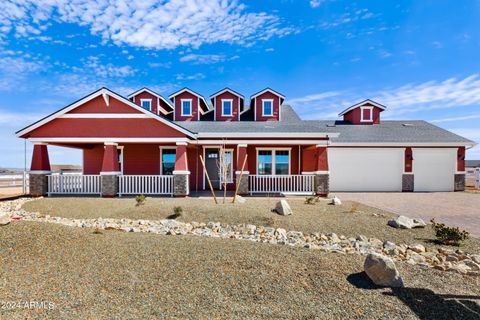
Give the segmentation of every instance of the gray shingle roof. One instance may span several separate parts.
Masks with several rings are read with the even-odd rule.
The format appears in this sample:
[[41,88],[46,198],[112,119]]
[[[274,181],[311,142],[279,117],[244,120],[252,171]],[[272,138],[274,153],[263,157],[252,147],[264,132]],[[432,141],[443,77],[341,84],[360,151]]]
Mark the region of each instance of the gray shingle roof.
[[289,105],[282,105],[282,121],[274,122],[261,122],[249,121],[231,122],[209,121],[176,121],[175,123],[193,132],[200,133],[223,133],[227,132],[250,133],[336,133],[341,134],[336,138],[331,139],[333,143],[437,143],[445,143],[474,144],[474,142],[425,121],[418,120],[390,121],[383,120],[380,124],[372,125],[353,125],[343,121],[327,120],[301,120],[296,112]]
[[465,166],[471,168],[475,168],[480,167],[480,160],[465,160]]

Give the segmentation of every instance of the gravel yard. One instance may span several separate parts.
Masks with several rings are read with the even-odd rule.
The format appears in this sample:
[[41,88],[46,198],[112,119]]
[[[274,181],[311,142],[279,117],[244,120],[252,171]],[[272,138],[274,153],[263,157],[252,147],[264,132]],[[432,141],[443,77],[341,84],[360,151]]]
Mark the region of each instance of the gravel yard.
[[[364,235],[394,242],[411,244],[417,242],[426,242],[430,245],[434,235],[430,227],[422,229],[402,230],[387,226],[387,221],[396,215],[387,211],[348,201],[339,206],[329,205],[327,201],[323,200],[313,205],[304,204],[304,198],[292,198],[288,199],[294,213],[292,216],[281,216],[271,212],[278,200],[271,198],[248,198],[245,204],[224,204],[214,205],[213,200],[198,198],[148,198],[143,206],[137,206],[133,198],[115,199],[89,198],[44,198],[26,203],[23,208],[28,211],[40,212],[46,215],[74,218],[118,218],[149,219],[153,220],[164,219],[173,214],[174,206],[182,206],[183,212],[178,220],[186,222],[204,222],[215,221],[231,224],[247,223],[266,226],[278,227],[310,233],[316,232],[329,233],[333,232],[339,235],[351,236]],[[476,252],[480,253],[480,241],[475,238],[466,241],[464,250]],[[357,207],[352,213],[352,206]]]
[[225,240],[187,236],[170,236],[112,231],[94,234],[92,229],[74,228],[51,224],[27,222],[14,222],[0,229],[0,262],[1,268],[0,301],[45,301],[54,303],[54,310],[0,309],[0,319],[22,319],[31,317],[100,319],[123,318],[312,318],[369,318],[478,319],[480,288],[478,277],[464,276],[456,273],[422,269],[402,263],[397,265],[406,283],[406,289],[375,289],[360,273],[364,258],[357,255],[343,255],[310,250],[232,240]]

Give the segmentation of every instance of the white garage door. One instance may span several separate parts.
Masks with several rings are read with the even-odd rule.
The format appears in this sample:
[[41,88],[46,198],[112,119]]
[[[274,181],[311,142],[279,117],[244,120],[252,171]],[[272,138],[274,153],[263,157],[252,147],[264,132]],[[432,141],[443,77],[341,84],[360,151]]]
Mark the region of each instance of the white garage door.
[[413,155],[414,191],[454,191],[454,177],[456,170],[456,162],[457,150],[453,148],[413,148]]
[[402,178],[404,163],[404,148],[328,148],[328,156],[330,172],[330,191],[402,191]]

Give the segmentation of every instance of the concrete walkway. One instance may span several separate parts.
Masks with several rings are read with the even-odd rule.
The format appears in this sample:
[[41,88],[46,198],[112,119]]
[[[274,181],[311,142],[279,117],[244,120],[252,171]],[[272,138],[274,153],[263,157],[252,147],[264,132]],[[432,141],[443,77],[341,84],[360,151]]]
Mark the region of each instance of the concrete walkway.
[[457,226],[470,232],[472,236],[480,237],[480,193],[454,192],[442,193],[442,192],[437,193],[331,193],[336,195],[342,200],[350,200],[359,202],[374,207],[410,217],[419,217],[427,221],[434,217],[436,221],[442,222],[450,226]]

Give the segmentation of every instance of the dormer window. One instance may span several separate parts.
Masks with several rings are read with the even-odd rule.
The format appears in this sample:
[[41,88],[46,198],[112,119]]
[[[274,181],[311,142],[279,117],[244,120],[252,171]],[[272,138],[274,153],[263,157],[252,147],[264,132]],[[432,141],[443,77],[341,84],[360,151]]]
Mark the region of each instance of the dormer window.
[[262,116],[273,116],[273,99],[263,99],[262,102]]
[[373,107],[367,106],[369,107],[362,107],[360,108],[361,114],[361,122],[372,122],[373,120]]
[[233,100],[231,99],[222,99],[222,116],[232,116],[232,108]]
[[184,116],[191,116],[192,114],[192,100],[190,99],[181,99],[181,115]]
[[142,107],[143,108],[150,111],[153,109],[151,109],[152,105],[152,100],[150,99],[142,99],[141,98],[140,103]]

